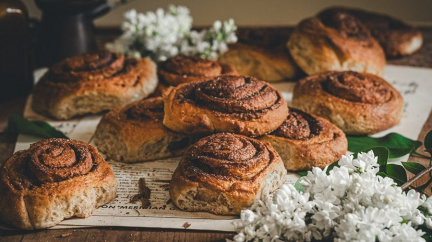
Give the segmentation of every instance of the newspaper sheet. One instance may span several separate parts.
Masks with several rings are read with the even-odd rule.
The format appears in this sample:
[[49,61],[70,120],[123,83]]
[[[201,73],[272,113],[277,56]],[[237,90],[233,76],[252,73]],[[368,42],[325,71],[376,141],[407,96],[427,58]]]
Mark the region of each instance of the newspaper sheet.
[[[186,212],[178,210],[172,203],[169,197],[169,182],[180,158],[176,157],[151,162],[127,164],[109,160],[119,184],[118,195],[114,201],[98,208],[90,218],[74,218],[66,220],[53,228],[89,227],[94,226],[114,226],[182,229],[186,227],[189,229],[223,231],[235,231],[232,222],[236,217],[231,216],[218,216],[203,212]],[[388,65],[385,69],[384,77],[403,95],[405,103],[403,118],[397,126],[375,135],[378,137],[391,132],[396,132],[416,140],[431,110],[432,104],[432,69],[395,66]],[[25,109],[24,116],[32,120],[45,120],[71,138],[92,143],[92,136],[102,115],[92,115],[68,121],[55,121],[34,113],[30,107],[31,98],[29,98]],[[140,201],[131,202],[131,197],[138,193],[138,182],[139,178],[145,178],[147,186],[151,189],[150,206],[143,208]],[[289,103],[292,97],[292,92],[295,82],[279,82],[272,85],[282,92],[283,96]],[[39,140],[34,137],[19,134],[16,145],[15,151],[29,148],[30,144]],[[290,174],[286,182],[293,183],[297,180],[297,174]],[[35,80],[39,79],[46,69],[35,71]]]

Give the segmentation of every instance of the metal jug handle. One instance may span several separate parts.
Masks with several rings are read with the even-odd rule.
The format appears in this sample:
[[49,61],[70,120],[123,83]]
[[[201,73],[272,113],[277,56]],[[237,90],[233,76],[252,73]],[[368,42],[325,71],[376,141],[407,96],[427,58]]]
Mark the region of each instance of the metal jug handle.
[[107,3],[109,2],[104,1],[104,2],[100,4],[92,9],[86,12],[85,15],[90,18],[93,19],[100,17],[107,13],[111,10],[111,5]]

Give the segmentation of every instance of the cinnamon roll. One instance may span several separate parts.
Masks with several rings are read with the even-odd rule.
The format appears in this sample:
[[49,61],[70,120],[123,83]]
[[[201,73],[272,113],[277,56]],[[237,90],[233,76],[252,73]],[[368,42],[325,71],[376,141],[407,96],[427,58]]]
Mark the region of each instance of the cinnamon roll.
[[276,151],[268,144],[245,136],[227,133],[218,133],[201,139],[193,145],[186,151],[172,177],[170,185],[170,193],[171,199],[176,206],[182,210],[191,211],[205,211],[222,215],[238,215],[242,209],[250,207],[256,199],[260,199],[264,193],[273,192],[283,184],[287,173],[282,161]]
[[422,46],[423,40],[422,33],[417,29],[396,18],[378,13],[358,9],[341,7],[335,7],[326,10],[321,13],[324,14],[329,11],[342,11],[347,12],[353,15],[369,28],[373,37],[375,37],[383,48],[387,56],[392,57],[392,56],[407,55],[411,54],[418,50]]
[[288,117],[281,126],[271,133],[260,137],[260,140],[270,143],[278,153],[282,159],[287,170],[292,171],[310,170],[313,166],[322,168],[339,160],[347,151],[347,140],[343,131],[336,126],[325,119],[317,116],[306,113],[294,108],[290,108]]
[[178,86],[179,84],[186,83],[203,81],[208,80],[221,75],[237,75],[237,71],[229,64],[223,64],[219,62],[194,56],[182,56],[181,55],[172,57],[165,61],[158,64],[158,75],[160,82],[157,89],[157,93],[163,93],[168,86]]
[[193,135],[187,135],[174,132],[165,127],[162,123],[164,114],[162,97],[156,97],[138,101],[124,107],[120,107],[113,110],[104,115],[97,127],[94,138],[94,142],[98,149],[108,158],[123,162],[132,162],[145,161],[174,156],[182,154],[186,147],[196,140]]
[[378,42],[372,36],[368,28],[358,19],[346,12],[340,11],[327,11],[316,16],[301,21],[295,29],[287,43],[287,46],[294,60],[303,71],[310,75],[321,72],[330,71],[338,71],[351,70],[359,72],[365,72],[380,75],[383,71],[386,62],[384,52]]
[[280,92],[275,89],[265,82],[252,77],[238,76],[221,76],[210,80],[201,82],[184,84],[170,90],[164,97],[164,101],[165,113],[163,123],[169,128],[178,132],[187,133],[208,134],[218,132],[229,132],[253,136],[258,136],[272,131],[281,125],[288,113],[288,107]]
[[36,85],[34,89],[32,106],[35,111],[57,119],[69,119],[76,116],[108,110],[121,105],[125,105],[132,102],[146,97],[154,91],[158,82],[155,63],[146,58],[141,59],[129,58],[125,58],[122,54],[114,53],[104,50],[100,50],[94,52],[86,53],[60,61],[52,66]]
[[294,88],[293,95],[292,106],[304,111],[326,118],[343,130],[346,134],[355,135],[360,135],[373,134],[391,127],[397,124],[400,120],[402,116],[404,102],[400,93],[390,84],[380,77],[370,74],[348,71],[344,72],[330,72],[313,75],[305,78],[299,81]]
[[28,230],[45,228],[53,226],[65,219],[73,216],[82,217],[89,217],[98,206],[108,203],[115,198],[117,189],[117,182],[111,168],[94,147],[82,141],[62,139],[47,139],[33,144],[26,150],[16,152],[1,166],[0,179],[0,219],[4,222],[15,227]]

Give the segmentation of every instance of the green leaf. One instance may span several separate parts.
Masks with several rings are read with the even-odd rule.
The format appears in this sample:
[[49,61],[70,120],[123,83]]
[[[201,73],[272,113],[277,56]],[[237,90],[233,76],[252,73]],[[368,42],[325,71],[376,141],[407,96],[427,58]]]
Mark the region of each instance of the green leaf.
[[51,136],[53,138],[68,138],[64,133],[54,128],[49,124],[47,122],[41,121],[30,121],[32,122],[39,126],[41,128],[48,132]]
[[296,172],[296,173],[302,177],[307,175],[307,171],[300,171]]
[[378,157],[378,164],[381,166],[386,166],[389,156],[389,150],[385,147],[374,147],[376,148],[372,148],[374,155]]
[[402,162],[403,167],[408,171],[414,174],[415,175],[426,169],[427,168],[418,163],[414,162]]
[[432,241],[432,229],[428,228],[426,224],[425,223],[418,228],[420,229],[424,232],[426,233],[421,237],[426,241]]
[[21,116],[17,114],[13,114],[9,116],[8,123],[8,131],[14,133],[18,133],[22,134],[31,135],[43,138],[69,138],[65,134],[57,130],[47,123],[42,121],[30,121]]
[[396,133],[391,133],[382,137],[376,138],[367,136],[357,137],[349,136],[347,137],[348,141],[348,150],[354,152],[358,152],[376,147],[386,147],[389,151],[389,158],[397,158],[413,152],[419,147],[421,146],[421,142],[419,141],[412,140],[401,135]]
[[[419,229],[426,233],[421,237],[427,241],[432,241],[432,229],[428,228],[428,227],[425,221],[424,223],[417,228],[418,229]],[[424,214],[427,216],[431,216],[430,215],[427,210],[429,209],[424,209],[424,207],[419,207],[419,210]]]
[[376,174],[382,177],[387,177],[387,174],[384,172],[379,172]]
[[430,131],[429,131],[425,137],[424,141],[424,145],[426,149],[426,151],[432,155],[432,130]]
[[387,164],[386,168],[386,172],[387,176],[388,177],[392,178],[399,186],[406,182],[407,181],[407,177],[405,169],[402,166],[394,164]]
[[303,176],[299,178],[296,182],[294,186],[295,187],[297,191],[302,192],[306,189],[299,183],[306,177]]

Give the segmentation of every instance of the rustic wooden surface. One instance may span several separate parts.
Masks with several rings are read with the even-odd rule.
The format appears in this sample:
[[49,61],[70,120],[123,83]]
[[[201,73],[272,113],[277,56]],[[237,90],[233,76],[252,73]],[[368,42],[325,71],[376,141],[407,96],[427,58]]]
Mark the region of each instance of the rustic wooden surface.
[[[225,239],[232,239],[234,233],[206,231],[194,231],[186,229],[182,230],[162,229],[132,228],[104,227],[102,228],[70,229],[56,229],[33,231],[11,230],[0,230],[0,241],[225,241]],[[19,97],[12,100],[4,102],[0,102],[0,165],[12,154],[16,140],[16,135],[8,134],[5,130],[7,126],[7,118],[12,113],[22,113],[25,103],[25,97]],[[282,44],[285,42],[292,30],[292,27],[268,27],[264,28],[239,28],[239,39],[243,42],[272,46]],[[390,64],[404,65],[422,67],[432,67],[432,28],[423,28],[424,42],[423,46],[420,51],[410,56],[388,60]],[[98,30],[98,45],[102,47],[105,42],[110,41],[120,33],[118,30],[105,30]],[[424,110],[430,113],[428,120],[424,125],[418,139],[423,142],[425,136],[428,131],[432,130],[432,115],[431,110]],[[416,157],[410,157],[409,160],[421,163],[426,166],[428,166],[429,161],[425,159]],[[417,184],[423,183],[430,177],[423,177]],[[418,151],[425,154],[424,147],[420,147]]]

